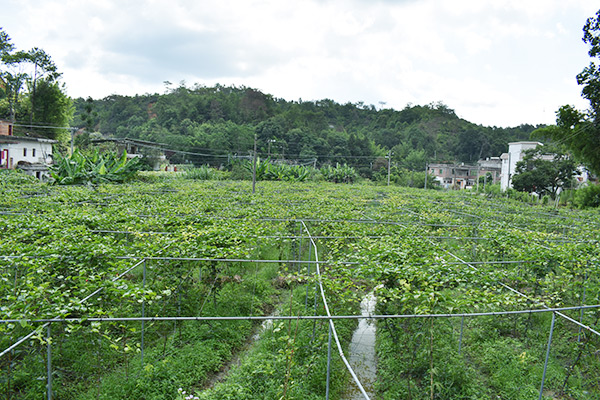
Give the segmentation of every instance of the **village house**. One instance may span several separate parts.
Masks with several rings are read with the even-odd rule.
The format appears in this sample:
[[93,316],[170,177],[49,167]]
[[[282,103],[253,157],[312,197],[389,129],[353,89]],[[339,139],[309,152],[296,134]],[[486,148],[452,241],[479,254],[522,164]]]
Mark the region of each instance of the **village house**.
[[24,137],[18,137],[13,135],[13,126],[10,122],[0,120],[0,169],[22,169],[26,174],[34,176],[39,179],[46,179],[48,176],[48,167],[53,161],[53,153],[52,146],[56,141],[44,138]]
[[[428,165],[428,173],[435,176],[441,187],[448,189],[468,189],[477,186],[478,177],[485,177],[484,179],[486,184],[493,184],[499,182],[501,169],[501,161],[499,157],[492,157],[484,160],[479,160],[477,165],[467,165],[463,163],[457,164],[452,164],[442,163],[436,164],[432,163]],[[488,176],[492,176],[490,180],[487,179]]]

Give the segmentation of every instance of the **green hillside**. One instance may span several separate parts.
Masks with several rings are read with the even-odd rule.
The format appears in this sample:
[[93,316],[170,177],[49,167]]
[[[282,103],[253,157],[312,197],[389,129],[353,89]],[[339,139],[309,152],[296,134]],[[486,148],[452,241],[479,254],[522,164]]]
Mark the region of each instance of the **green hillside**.
[[497,156],[506,151],[508,142],[527,139],[536,126],[527,125],[511,128],[485,127],[459,118],[453,110],[442,103],[414,106],[409,104],[403,110],[381,109],[360,102],[340,104],[328,99],[313,101],[287,101],[252,88],[196,85],[192,87],[181,86],[165,93],[130,96],[113,95],[100,100],[75,99],[76,112],[74,126],[87,126],[88,132],[96,131],[108,136],[132,138],[160,143],[166,148],[200,154],[173,155],[175,162],[189,161],[198,164],[221,164],[227,154],[247,155],[253,149],[255,132],[259,154],[264,157],[268,156],[306,162],[316,159],[319,165],[327,163],[347,163],[367,175],[382,162],[377,160],[392,150],[394,160],[400,167],[420,171],[428,161],[450,161],[473,162],[481,158]]

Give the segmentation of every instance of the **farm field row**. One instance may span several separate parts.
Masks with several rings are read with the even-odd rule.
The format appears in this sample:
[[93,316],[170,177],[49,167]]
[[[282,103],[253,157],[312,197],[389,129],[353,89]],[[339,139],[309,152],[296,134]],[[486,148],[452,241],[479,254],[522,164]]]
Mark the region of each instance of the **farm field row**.
[[545,399],[583,399],[600,397],[599,308],[513,314],[506,312],[600,304],[598,274],[600,214],[590,211],[559,210],[464,194],[362,185],[261,182],[254,196],[247,182],[220,181],[200,182],[174,180],[152,184],[104,185],[93,187],[52,187],[35,184],[6,186],[0,201],[1,239],[0,246],[0,393],[8,399],[42,398],[50,388],[55,399],[120,398],[171,399],[183,396],[179,387],[204,399],[305,399],[344,398],[354,383],[336,351],[332,351],[329,390],[326,386],[329,328],[327,320],[299,318],[325,314],[319,283],[333,315],[349,317],[333,321],[342,345],[346,352],[360,314],[359,303],[372,291],[378,300],[375,311],[377,376],[370,398],[447,399],[537,399],[543,379]]

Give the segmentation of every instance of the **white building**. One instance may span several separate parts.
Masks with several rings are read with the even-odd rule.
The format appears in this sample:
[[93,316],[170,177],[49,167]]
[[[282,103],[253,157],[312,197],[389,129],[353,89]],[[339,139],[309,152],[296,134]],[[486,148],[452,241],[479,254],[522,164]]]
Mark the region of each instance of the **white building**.
[[517,162],[522,161],[526,150],[533,149],[539,146],[543,146],[543,144],[539,142],[527,141],[523,141],[519,142],[513,142],[509,143],[509,149],[508,153],[503,153],[501,156],[502,163],[501,172],[501,190],[504,191],[511,187],[512,187],[512,178],[515,173]]
[[27,173],[41,179],[48,175],[48,165],[52,163],[52,146],[56,141],[42,138],[24,137],[17,137],[12,135],[12,125],[0,120],[0,168],[5,169],[12,169],[19,168],[23,170]]

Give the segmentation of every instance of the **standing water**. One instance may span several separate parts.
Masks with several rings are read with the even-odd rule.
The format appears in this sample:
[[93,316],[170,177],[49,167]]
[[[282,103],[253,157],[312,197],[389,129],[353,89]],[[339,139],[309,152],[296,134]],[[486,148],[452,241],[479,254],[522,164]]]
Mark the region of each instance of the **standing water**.
[[[349,355],[348,360],[366,392],[372,400],[375,394],[374,385],[376,378],[376,369],[375,338],[376,328],[374,320],[364,319],[360,319],[359,324],[353,335],[349,350]],[[361,312],[362,316],[370,316],[375,312],[376,299],[372,292],[365,297],[361,303]],[[352,380],[352,385],[344,398],[346,400],[363,400],[364,396]]]

